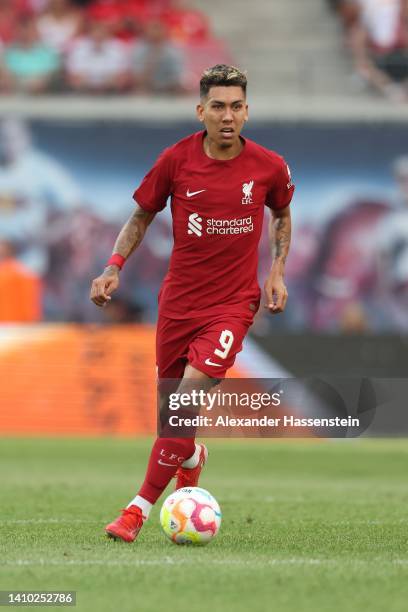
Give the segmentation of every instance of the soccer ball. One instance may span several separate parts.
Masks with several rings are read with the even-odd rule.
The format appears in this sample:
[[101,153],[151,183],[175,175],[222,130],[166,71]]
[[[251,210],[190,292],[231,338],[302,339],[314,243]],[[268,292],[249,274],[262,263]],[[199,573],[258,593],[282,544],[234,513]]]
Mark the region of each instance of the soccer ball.
[[206,490],[198,487],[186,487],[173,492],[164,502],[160,514],[160,522],[165,534],[173,542],[177,544],[188,544],[203,545],[208,543],[218,532],[221,522],[221,510],[215,498]]

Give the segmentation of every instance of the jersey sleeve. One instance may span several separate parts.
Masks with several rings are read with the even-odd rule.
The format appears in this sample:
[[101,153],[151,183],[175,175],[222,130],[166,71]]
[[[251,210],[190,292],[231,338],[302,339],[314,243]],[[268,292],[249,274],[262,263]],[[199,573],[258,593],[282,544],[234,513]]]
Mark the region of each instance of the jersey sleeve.
[[266,206],[274,210],[279,210],[288,206],[292,199],[295,187],[292,181],[291,173],[289,167],[283,158],[279,158],[279,162],[274,173],[271,186],[267,194],[265,202]]
[[167,200],[171,193],[172,189],[172,183],[171,160],[170,149],[166,149],[158,158],[153,166],[143,179],[141,184],[135,191],[132,198],[145,210],[149,212],[159,212],[165,208]]

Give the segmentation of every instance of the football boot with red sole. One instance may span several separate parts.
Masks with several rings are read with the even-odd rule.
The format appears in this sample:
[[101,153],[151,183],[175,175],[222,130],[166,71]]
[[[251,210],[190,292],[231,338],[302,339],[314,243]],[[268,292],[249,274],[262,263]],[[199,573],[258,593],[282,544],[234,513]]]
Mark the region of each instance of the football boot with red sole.
[[122,510],[119,517],[105,527],[105,531],[110,538],[117,539],[130,543],[135,540],[143,524],[144,520],[141,509],[135,505],[131,505],[131,506]]

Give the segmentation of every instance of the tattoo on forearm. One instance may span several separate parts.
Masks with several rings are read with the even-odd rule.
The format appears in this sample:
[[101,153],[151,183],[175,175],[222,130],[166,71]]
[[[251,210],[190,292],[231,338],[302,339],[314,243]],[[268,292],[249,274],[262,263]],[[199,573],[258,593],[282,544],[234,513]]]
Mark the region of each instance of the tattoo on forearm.
[[154,215],[150,213],[147,213],[139,208],[134,211],[134,212],[122,228],[118,236],[114,246],[114,252],[122,255],[123,257],[128,258],[134,250],[138,247],[142,240],[147,227]]
[[272,243],[273,253],[274,259],[280,259],[284,263],[288,254],[289,250],[291,235],[291,222],[290,217],[280,217],[275,220],[273,224],[273,238]]

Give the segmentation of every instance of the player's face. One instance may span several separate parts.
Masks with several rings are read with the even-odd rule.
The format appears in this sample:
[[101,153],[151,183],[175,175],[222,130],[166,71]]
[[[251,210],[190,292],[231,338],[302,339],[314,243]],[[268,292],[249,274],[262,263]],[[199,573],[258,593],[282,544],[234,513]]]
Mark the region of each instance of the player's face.
[[199,120],[205,125],[209,139],[221,148],[227,148],[235,146],[239,143],[239,136],[242,130],[244,124],[248,118],[248,108],[244,92],[240,86],[215,86],[210,88],[208,95],[197,107],[197,115]]

